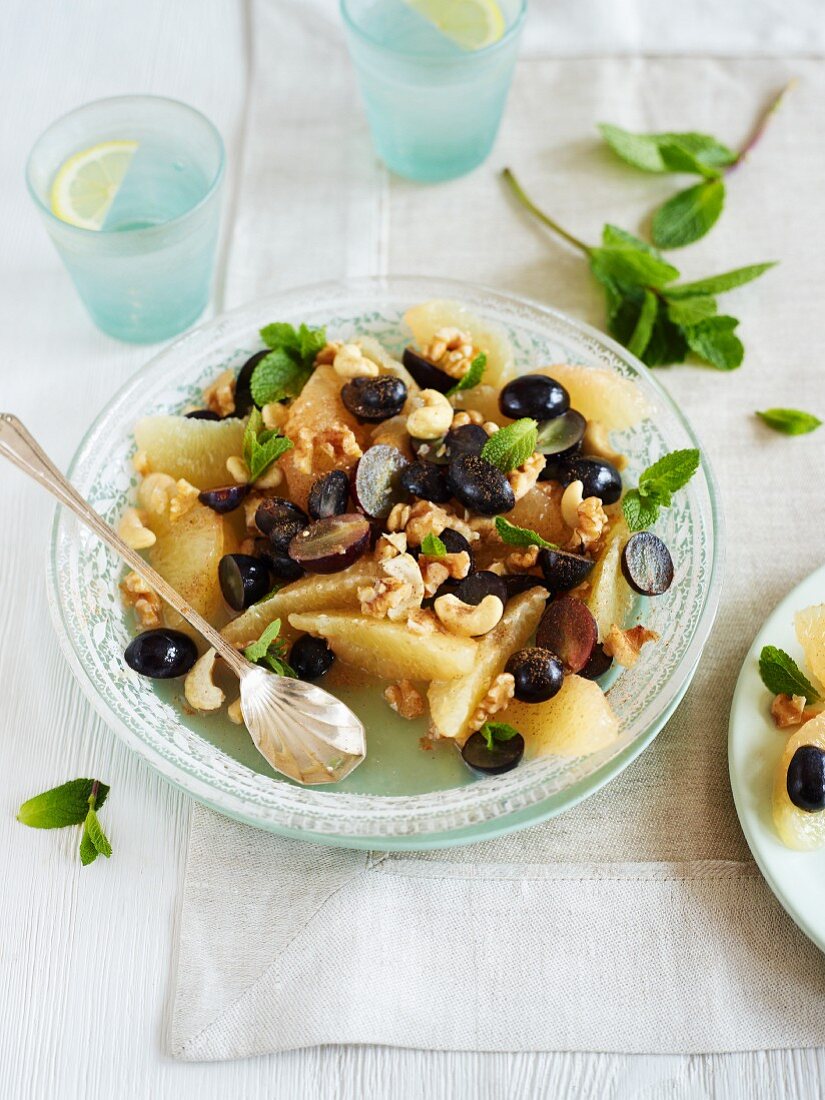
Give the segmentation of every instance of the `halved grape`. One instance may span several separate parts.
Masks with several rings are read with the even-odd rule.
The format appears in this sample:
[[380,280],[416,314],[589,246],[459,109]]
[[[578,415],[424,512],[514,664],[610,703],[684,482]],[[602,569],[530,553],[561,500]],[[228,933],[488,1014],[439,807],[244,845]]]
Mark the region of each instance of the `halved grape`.
[[536,450],[548,456],[562,457],[570,455],[579,449],[586,429],[586,419],[574,409],[569,409],[556,418],[542,422],[538,430]]
[[217,413],[209,409],[196,409],[184,414],[185,418],[212,421],[219,421],[223,418]]
[[203,504],[219,514],[226,514],[238,508],[251,489],[250,484],[244,485],[233,485],[200,492],[197,499]]
[[620,499],[622,491],[622,480],[619,471],[610,463],[599,457],[583,455],[574,452],[568,455],[549,455],[545,466],[539,475],[539,481],[555,480],[565,487],[575,480],[583,481],[583,497],[597,497],[606,505],[612,504]]
[[265,596],[270,590],[270,575],[267,563],[256,557],[245,554],[227,554],[220,559],[218,570],[218,577],[223,596],[229,606],[236,611],[244,610]]
[[553,595],[568,591],[582,583],[594,567],[594,561],[582,555],[554,549],[541,549],[538,556],[538,564],[542,570],[549,591]]
[[305,517],[286,513],[276,517],[269,528],[268,538],[273,551],[279,554],[287,554],[293,538],[309,525],[309,520]]
[[590,659],[583,669],[578,673],[581,677],[592,680],[598,679],[608,671],[609,671],[613,664],[613,658],[606,653],[602,644],[597,642]]
[[374,519],[386,517],[394,505],[405,499],[406,494],[400,480],[400,473],[409,464],[406,458],[397,448],[387,445],[379,444],[369,448],[359,460],[352,476],[351,486],[356,505],[368,516]]
[[280,553],[273,549],[267,537],[255,540],[255,555],[265,562],[269,567],[271,574],[280,582],[286,583],[298,579],[304,575],[304,568],[285,554]]
[[638,593],[648,596],[660,595],[670,588],[674,577],[674,567],[671,555],[665,543],[657,536],[649,531],[642,531],[632,535],[624,548],[621,561],[622,571],[629,585]]
[[342,514],[346,512],[349,498],[349,478],[346,471],[336,469],[318,478],[313,484],[308,497],[308,512],[313,519],[320,519]]
[[471,574],[460,581],[454,591],[455,595],[465,604],[478,606],[487,595],[494,595],[506,606],[507,592],[506,584],[503,578],[490,571],[483,570]]
[[573,596],[566,595],[549,604],[539,624],[536,635],[536,644],[554,653],[560,658],[568,671],[578,673],[588,664],[597,643],[598,629],[594,617],[584,602]]
[[352,512],[318,520],[294,537],[289,547],[289,556],[308,572],[326,574],[342,571],[361,557],[370,545],[370,524],[364,516]]
[[269,497],[262,501],[255,512],[255,523],[262,534],[268,535],[277,521],[284,517],[301,518],[305,524],[309,522],[307,515],[300,507],[288,499],[279,497]]
[[520,574],[511,574],[503,577],[506,588],[508,600],[524,592],[536,587],[542,587],[547,588],[547,584],[544,578],[527,573]]
[[429,361],[413,348],[409,346],[404,349],[402,360],[403,364],[422,389],[434,389],[441,393],[445,393],[456,384],[456,380]]

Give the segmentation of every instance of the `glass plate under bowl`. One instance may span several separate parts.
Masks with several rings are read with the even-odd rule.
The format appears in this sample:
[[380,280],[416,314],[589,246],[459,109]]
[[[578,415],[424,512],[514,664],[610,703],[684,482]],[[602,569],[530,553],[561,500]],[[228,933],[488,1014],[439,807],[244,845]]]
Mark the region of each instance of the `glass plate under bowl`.
[[[716,615],[720,588],[721,531],[713,475],[704,460],[701,470],[656,525],[674,557],[676,579],[668,593],[644,606],[644,622],[662,635],[631,670],[624,671],[609,688],[609,698],[621,722],[621,737],[606,750],[581,758],[547,757],[529,760],[503,777],[473,778],[450,743],[425,751],[418,744],[425,722],[406,722],[391,711],[377,689],[339,692],[366,722],[369,757],[345,782],[333,788],[304,788],[275,774],[258,754],[246,732],[221,715],[189,716],[180,705],[182,684],[149,681],[127,668],[122,653],[133,632],[117,591],[123,564],[63,509],[56,509],[49,568],[50,603],[63,650],[90,701],[124,741],[168,779],[210,807],[249,824],[289,836],[352,847],[418,849],[470,842],[534,823],[574,805],[623,769],[659,732],[687,688]],[[655,409],[652,418],[615,440],[630,461],[626,473],[632,484],[642,469],[667,451],[699,445],[692,430],[649,370],[606,336],[551,309],[479,286],[421,277],[391,277],[322,284],[255,301],[191,332],[157,355],[120,390],[87,431],[68,473],[81,494],[113,525],[135,494],[132,427],[140,416],[175,412],[200,401],[200,389],[222,369],[239,366],[260,347],[258,328],[274,320],[327,326],[331,339],[370,333],[398,352],[405,342],[402,314],[411,305],[432,298],[453,298],[508,332],[520,371],[558,361],[609,369],[638,383]]]

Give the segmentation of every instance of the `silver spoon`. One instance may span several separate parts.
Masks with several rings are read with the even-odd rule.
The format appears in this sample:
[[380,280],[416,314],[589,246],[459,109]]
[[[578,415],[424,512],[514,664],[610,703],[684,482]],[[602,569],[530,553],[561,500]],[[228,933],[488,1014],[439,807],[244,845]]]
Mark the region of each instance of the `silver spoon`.
[[19,420],[9,413],[0,413],[0,453],[50,492],[59,502],[73,511],[83,523],[107,544],[212,646],[239,678],[243,719],[256,747],[275,770],[304,784],[334,783],[344,778],[366,757],[365,727],[354,713],[334,696],[312,684],[280,676],[249,662],[174,590],[138,553],[130,548],[59,472]]

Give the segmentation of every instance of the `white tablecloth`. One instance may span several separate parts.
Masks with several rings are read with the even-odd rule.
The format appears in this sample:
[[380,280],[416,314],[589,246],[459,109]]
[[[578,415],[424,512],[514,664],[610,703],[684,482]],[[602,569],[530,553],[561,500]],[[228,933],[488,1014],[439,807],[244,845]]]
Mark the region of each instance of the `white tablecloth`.
[[[818,1052],[699,1058],[630,1058],[618,1056],[457,1055],[369,1049],[317,1050],[225,1065],[176,1065],[160,1056],[162,1017],[190,804],[124,751],[83,700],[57,649],[46,609],[42,565],[52,506],[8,469],[0,473],[0,514],[4,520],[0,599],[7,623],[0,646],[0,680],[6,692],[0,746],[3,787],[0,840],[5,878],[5,933],[0,951],[0,1097],[195,1096],[539,1096],[556,1094],[678,1096],[755,1094],[816,1095],[824,1061]],[[0,61],[3,86],[0,245],[0,405],[17,411],[65,466],[91,416],[147,355],[113,343],[90,327],[27,202],[22,183],[22,162],[37,132],[60,111],[101,95],[140,90],[178,96],[203,109],[221,127],[236,165],[244,143],[263,139],[244,123],[251,25],[247,11],[229,2],[163,4],[155,0],[136,5],[89,0],[81,6],[13,1],[5,8]],[[748,5],[744,14],[708,5],[681,5],[678,25],[659,17],[661,5],[613,4],[602,8],[534,4],[534,15],[548,21],[548,50],[587,54],[629,49],[818,54],[825,52],[825,31],[818,2]],[[71,835],[28,832],[13,821],[18,802],[38,790],[78,774],[97,774],[114,786],[106,817],[116,851],[111,861],[80,870]],[[545,280],[550,253],[537,242],[534,251],[506,257],[523,291],[554,298],[574,313],[583,303],[576,283],[560,278],[552,296]],[[279,263],[281,236],[274,235],[269,270],[250,272],[249,293],[269,288],[272,275],[291,281]],[[422,267],[411,240],[399,235],[390,240],[389,263],[392,270]],[[291,88],[271,110],[269,141],[288,118]],[[508,274],[469,271],[458,253],[453,273],[507,283]],[[617,220],[627,220],[616,189],[604,205]],[[805,298],[800,309],[816,310],[816,300]],[[301,1],[309,19],[316,5]]]

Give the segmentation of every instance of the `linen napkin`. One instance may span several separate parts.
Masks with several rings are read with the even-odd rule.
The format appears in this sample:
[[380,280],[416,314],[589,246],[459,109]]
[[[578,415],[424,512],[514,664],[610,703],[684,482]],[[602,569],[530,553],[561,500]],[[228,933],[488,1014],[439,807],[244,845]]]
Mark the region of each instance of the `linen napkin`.
[[[195,806],[182,908],[169,1048],[181,1060],[223,1059],[325,1043],[379,1043],[438,1049],[708,1052],[825,1045],[825,960],[783,913],[754,866],[737,823],[727,778],[726,731],[732,688],[755,629],[784,592],[820,563],[825,506],[816,482],[824,445],[817,435],[793,441],[770,433],[752,414],[759,408],[785,404],[823,413],[818,323],[825,286],[825,257],[815,228],[825,225],[825,68],[814,60],[637,57],[561,60],[544,56],[545,36],[528,36],[495,152],[488,163],[465,179],[427,188],[389,177],[374,160],[338,29],[323,5],[255,6],[255,57],[243,173],[227,286],[230,305],[279,287],[344,275],[415,272],[469,279],[537,298],[599,326],[603,304],[581,259],[525,220],[500,189],[497,170],[511,164],[535,199],[572,231],[594,242],[607,219],[635,230],[655,206],[685,181],[633,172],[600,147],[594,125],[603,119],[637,130],[702,129],[735,144],[744,139],[759,107],[793,75],[801,83],[750,161],[729,179],[727,211],[708,238],[673,258],[691,279],[761,260],[781,259],[781,266],[728,300],[748,349],[744,368],[729,375],[693,366],[668,369],[659,376],[697,428],[722,486],[729,556],[720,616],[685,701],[651,747],[610,785],[560,818],[500,839],[438,852],[395,854],[329,849],[267,835]],[[278,64],[268,63],[279,40]]]

